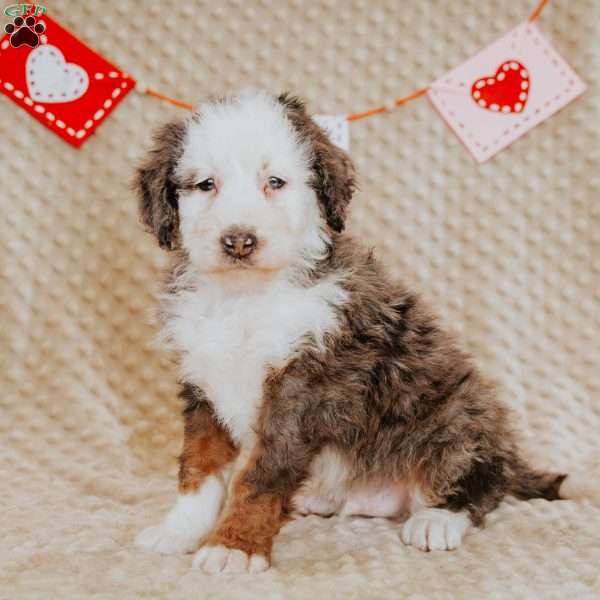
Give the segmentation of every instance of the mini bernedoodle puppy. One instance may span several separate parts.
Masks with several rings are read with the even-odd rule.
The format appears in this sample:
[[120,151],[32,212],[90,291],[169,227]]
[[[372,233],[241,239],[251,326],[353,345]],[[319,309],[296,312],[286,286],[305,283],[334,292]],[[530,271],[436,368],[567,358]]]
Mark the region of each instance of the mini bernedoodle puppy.
[[177,503],[161,525],[145,529],[135,540],[140,547],[166,553],[197,551],[192,563],[206,572],[258,572],[268,569],[274,537],[289,514],[360,515],[401,519],[400,540],[422,550],[450,550],[458,547],[468,529],[479,526],[503,497],[560,499],[579,495],[577,478],[531,469],[520,455],[509,422],[509,412],[468,356],[438,324],[417,295],[387,278],[375,257],[343,233],[348,205],[356,187],[352,162],[309,117],[301,100],[286,94],[274,98],[262,92],[246,91],[237,96],[204,103],[189,118],[158,129],[154,146],[137,175],[141,220],[174,259],[161,307],[163,339],[179,354],[185,424]]

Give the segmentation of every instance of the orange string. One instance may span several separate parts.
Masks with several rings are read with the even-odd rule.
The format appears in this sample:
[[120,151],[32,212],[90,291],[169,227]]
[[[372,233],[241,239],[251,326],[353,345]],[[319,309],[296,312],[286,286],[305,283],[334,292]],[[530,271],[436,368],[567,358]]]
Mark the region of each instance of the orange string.
[[[388,111],[391,109],[384,106],[380,106],[363,112],[350,114],[345,119],[350,122],[360,120],[376,114],[380,114]],[[398,107],[406,103],[423,95],[427,92],[428,88],[426,87],[417,90],[409,95],[397,98],[393,102],[393,108]]]
[[549,0],[540,0],[540,1],[534,10],[531,14],[528,19],[529,22],[532,22],[536,20],[541,14],[546,5],[548,4]]
[[[428,90],[428,86],[417,90],[408,95],[396,98],[390,107],[381,106],[357,113],[353,113],[347,116],[346,121],[351,122],[356,121],[370,117],[374,115],[387,112],[392,108],[398,107],[424,95]],[[144,93],[175,105],[189,110],[193,110],[193,105],[178,99],[171,97],[150,89],[146,89]],[[542,12],[550,0],[540,0],[535,8],[528,18],[528,22],[532,22],[539,18]]]
[[193,105],[178,99],[173,98],[158,92],[151,89],[147,89],[143,92],[147,95],[155,97],[172,104],[179,107],[184,108],[191,110],[193,109]]

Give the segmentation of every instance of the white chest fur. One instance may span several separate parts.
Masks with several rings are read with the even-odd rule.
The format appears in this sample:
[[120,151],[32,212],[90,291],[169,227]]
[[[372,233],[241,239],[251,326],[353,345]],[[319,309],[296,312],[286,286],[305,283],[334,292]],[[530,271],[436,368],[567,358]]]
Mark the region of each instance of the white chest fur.
[[248,447],[253,441],[253,427],[261,402],[263,381],[269,367],[280,368],[284,366],[307,334],[312,334],[317,344],[321,344],[325,333],[336,329],[336,307],[345,301],[346,293],[335,278],[322,280],[310,287],[301,287],[283,279],[276,280],[247,291],[234,293],[216,282],[199,282],[190,289],[180,291],[165,300],[166,318],[164,334],[181,358],[181,375],[185,380],[201,387],[208,396],[220,418],[238,443]]

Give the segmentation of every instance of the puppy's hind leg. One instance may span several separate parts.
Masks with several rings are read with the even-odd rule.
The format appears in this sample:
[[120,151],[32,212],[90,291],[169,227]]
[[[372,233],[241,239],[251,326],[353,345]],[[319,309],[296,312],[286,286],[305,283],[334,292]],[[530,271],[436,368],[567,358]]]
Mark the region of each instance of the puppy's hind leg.
[[[452,550],[457,548],[466,534],[474,527],[483,525],[485,514],[496,508],[508,489],[509,473],[506,459],[499,457],[489,457],[485,460],[473,461],[469,469],[451,486],[452,492],[444,497],[435,492],[430,480],[428,494],[416,492],[413,496],[410,518],[402,525],[401,538],[404,543],[425,551],[436,550]],[[435,500],[424,500],[425,496]]]
[[214,528],[224,501],[232,463],[238,453],[229,435],[215,420],[210,406],[203,398],[199,389],[186,385],[181,395],[189,402],[184,412],[185,423],[183,452],[180,457],[179,484],[179,494],[175,505],[167,515],[161,524],[144,529],[136,538],[135,543],[140,548],[165,554],[193,552],[200,543]]
[[338,513],[346,500],[348,491],[349,466],[340,453],[334,449],[326,446],[313,460],[307,478],[292,499],[292,505],[296,512],[302,515],[314,514],[326,517]]
[[461,543],[463,538],[473,525],[470,515],[467,511],[453,511],[443,508],[432,508],[422,507],[415,511],[402,526],[401,539],[404,544],[413,546],[423,551],[442,550],[455,550]]

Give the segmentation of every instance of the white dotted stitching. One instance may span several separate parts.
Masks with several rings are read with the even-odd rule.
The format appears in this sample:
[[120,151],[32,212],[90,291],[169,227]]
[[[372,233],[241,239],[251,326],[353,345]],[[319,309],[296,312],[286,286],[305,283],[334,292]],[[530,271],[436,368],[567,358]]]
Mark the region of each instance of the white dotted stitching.
[[[486,84],[489,86],[496,84],[496,80],[501,81],[505,79],[505,71],[507,66],[512,69],[516,70],[513,65],[518,65],[519,63],[512,61],[508,61],[498,68],[503,70],[498,74],[497,79],[494,77],[480,79],[473,85],[476,89],[472,93],[472,97],[479,102],[478,103],[481,107],[486,108],[488,103],[483,100],[479,100],[481,93],[479,90],[483,88]],[[513,112],[521,112],[523,105],[517,102],[513,107]],[[528,72],[524,69],[522,69],[520,74],[524,78],[528,78]],[[501,111],[505,113],[511,112],[510,107],[503,106]],[[520,100],[525,101],[527,98],[527,94],[521,93],[519,96]],[[528,83],[523,81],[520,88],[524,90],[528,88]],[[499,107],[494,103],[495,108],[489,108],[492,110],[497,111]]]
[[[4,81],[3,86],[7,91],[12,91],[14,96],[28,106],[33,107],[34,111],[40,114],[46,113],[47,120],[54,123],[60,129],[66,129],[68,135],[81,139],[87,134],[89,134],[89,130],[93,125],[92,119],[85,122],[84,129],[76,131],[71,127],[67,127],[65,123],[61,120],[55,120],[55,115],[50,112],[46,112],[46,108],[42,105],[36,104],[20,90],[16,89],[12,83]],[[126,81],[120,82],[120,89],[115,87],[111,93],[113,99],[117,98],[121,93],[121,89],[126,89],[128,84]],[[101,109],[94,114],[93,119],[98,120],[104,116],[105,110]],[[106,99],[103,104],[104,108],[107,109],[111,107],[113,103],[111,99]],[[112,71],[107,75],[113,79],[119,77],[119,73]],[[95,79],[100,80],[104,78],[104,74],[100,73],[95,73]],[[129,76],[125,73],[121,73],[121,77],[129,80]],[[2,44],[1,48],[6,49],[9,44]]]
[[[563,94],[567,94],[575,84],[575,80],[571,79],[568,81],[569,86],[564,89],[562,93],[555,96],[554,100],[557,101],[561,98]],[[525,33],[532,36],[533,45],[540,46],[540,41],[533,30],[526,28]],[[447,105],[440,93],[433,87],[431,91],[435,95],[439,97],[440,104],[450,113]],[[469,139],[473,139],[473,133],[465,128],[465,124],[459,121],[458,124],[461,129],[465,129],[466,134]],[[510,130],[506,129],[502,135],[494,140],[491,145],[497,145],[501,142],[501,137],[509,134]],[[522,120],[526,122],[530,120],[530,115],[524,115]],[[539,107],[534,110],[534,114],[538,115],[542,111]],[[566,73],[562,69],[558,69],[561,76],[566,77]],[[503,70],[507,71],[510,67],[505,63]],[[447,85],[452,85],[452,80],[450,79],[446,80]],[[481,149],[481,144],[475,140],[475,145]],[[487,151],[489,145],[483,148],[482,151]],[[549,101],[543,106],[548,107],[550,103]],[[547,48],[543,52],[548,55]]]

